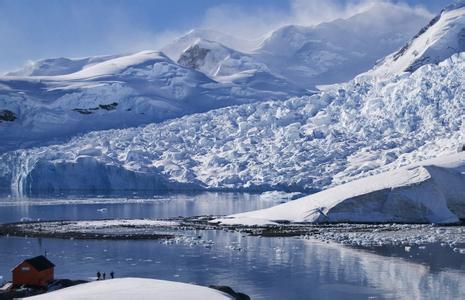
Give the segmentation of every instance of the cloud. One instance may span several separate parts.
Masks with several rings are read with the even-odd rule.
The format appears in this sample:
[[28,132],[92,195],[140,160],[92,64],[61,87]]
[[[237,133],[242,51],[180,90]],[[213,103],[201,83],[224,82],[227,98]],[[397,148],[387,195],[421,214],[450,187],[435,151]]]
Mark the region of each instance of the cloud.
[[390,5],[396,8],[429,16],[429,12],[424,7],[415,7],[402,3],[393,4],[385,1],[367,0],[293,0],[277,5],[266,4],[245,6],[232,3],[219,5],[208,8],[203,15],[199,12],[188,15],[192,20],[173,21],[167,25],[153,22],[155,12],[161,12],[155,2],[138,0],[141,5],[127,6],[126,2],[106,1],[96,2],[92,1],[72,2],[54,0],[23,3],[15,1],[0,1],[0,38],[3,42],[0,51],[0,56],[9,58],[0,62],[0,69],[5,71],[14,69],[29,59],[33,60],[61,56],[73,57],[131,52],[149,49],[160,49],[165,45],[194,28],[212,29],[241,38],[255,40],[284,25],[292,24],[309,26],[340,18],[345,18],[368,9],[376,5]]
[[282,26],[291,24],[298,25],[311,26],[341,18],[347,18],[377,6],[387,6],[388,9],[399,9],[427,17],[432,17],[431,13],[423,6],[411,6],[405,3],[401,2],[394,3],[389,1],[379,0],[353,0],[345,1],[327,0],[323,1],[319,0],[291,0],[289,3],[289,10],[286,12],[270,8],[265,8],[250,10],[239,6],[231,5],[222,5],[213,7],[208,10],[200,27],[208,29],[213,29],[236,36],[249,39],[256,39]]

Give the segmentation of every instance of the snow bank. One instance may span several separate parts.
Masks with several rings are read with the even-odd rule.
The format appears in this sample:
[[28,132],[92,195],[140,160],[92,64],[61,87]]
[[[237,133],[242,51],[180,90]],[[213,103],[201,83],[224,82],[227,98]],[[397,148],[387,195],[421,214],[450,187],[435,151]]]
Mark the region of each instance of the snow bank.
[[233,299],[232,297],[218,291],[208,288],[189,284],[167,281],[150,279],[132,278],[123,278],[119,279],[115,279],[91,282],[28,298],[38,300],[43,299],[52,300],[56,299],[79,300],[83,299],[90,300],[113,299],[111,300],[126,299],[136,299],[140,300],[165,299],[178,300],[178,299],[207,300]]
[[367,222],[444,223],[455,223],[465,216],[465,152],[455,155],[423,162],[418,164],[350,182],[285,204],[262,210],[238,214],[212,221],[228,225],[237,224],[254,225],[273,224],[284,221],[293,222],[318,223],[323,222],[333,223],[350,222],[362,223]]

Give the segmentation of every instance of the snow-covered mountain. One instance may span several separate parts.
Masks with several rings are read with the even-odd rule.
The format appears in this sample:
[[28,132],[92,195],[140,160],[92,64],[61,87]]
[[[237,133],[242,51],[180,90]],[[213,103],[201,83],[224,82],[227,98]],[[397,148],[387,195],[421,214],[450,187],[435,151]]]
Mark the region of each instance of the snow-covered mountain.
[[[193,31],[168,45],[163,49],[173,60],[178,60],[186,49],[193,48],[199,40],[214,41],[248,55],[248,59],[252,59],[255,64],[259,63],[276,76],[284,78],[289,82],[304,89],[315,89],[317,85],[324,85],[347,81],[355,76],[372,68],[375,63],[380,59],[402,47],[415,33],[429,21],[429,16],[407,8],[387,3],[374,3],[370,8],[347,19],[339,19],[314,26],[300,26],[290,25],[277,29],[266,36],[256,41],[245,41],[212,31],[206,30]],[[224,55],[224,49],[216,47],[209,52],[211,57]]]
[[58,58],[46,59],[38,61],[32,62],[27,63],[25,67],[19,70],[7,73],[6,72],[6,76],[51,76],[64,75],[74,73],[80,71],[84,68],[103,62],[116,58],[121,57],[116,55],[114,56],[101,56],[80,58],[76,59],[68,58]]
[[[286,26],[257,41],[248,41],[210,30],[194,30],[163,48],[169,55],[155,51],[145,51],[137,53],[74,59],[65,58],[47,59],[31,63],[21,70],[9,73],[0,78],[0,135],[2,139],[0,152],[22,148],[61,142],[74,135],[96,130],[137,126],[227,106],[271,100],[284,100],[290,97],[311,94],[316,84],[326,84],[349,79],[392,50],[397,48],[408,40],[410,33],[416,31],[426,22],[424,15],[392,5],[380,4],[360,14],[344,20],[338,20],[312,27]],[[399,25],[386,26],[387,19]]]
[[[454,53],[438,64],[426,64],[411,72],[381,76],[360,76],[344,84],[335,85],[313,95],[292,97],[285,101],[260,101],[273,97],[287,96],[280,90],[270,90],[270,85],[255,85],[262,77],[265,84],[277,79],[277,87],[293,86],[253,54],[238,51],[216,42],[199,39],[181,52],[177,64],[160,52],[146,52],[110,58],[78,68],[77,72],[59,71],[63,75],[45,76],[10,76],[2,77],[0,103],[7,103],[8,109],[0,110],[3,145],[17,143],[19,131],[27,141],[49,132],[63,131],[66,135],[70,124],[83,131],[95,129],[85,125],[104,124],[109,127],[129,126],[202,111],[210,111],[134,128],[93,132],[76,137],[65,143],[5,153],[0,156],[0,187],[20,195],[42,191],[79,190],[178,190],[182,189],[257,190],[277,189],[303,191],[320,190],[462,149],[465,142],[464,111],[465,53]],[[462,6],[447,9],[446,13],[459,14]],[[253,103],[219,109],[210,109],[244,102]],[[82,121],[89,117],[99,120],[89,123]],[[29,113],[33,118],[21,118]]]
[[389,56],[374,69],[374,74],[397,74],[403,72],[411,72],[426,64],[436,64],[451,56],[452,54],[465,51],[465,2],[461,1],[446,8],[425,27],[408,43],[399,51]]
[[172,60],[177,61],[183,52],[194,44],[199,40],[214,41],[228,48],[234,49],[241,52],[251,52],[259,46],[261,39],[255,40],[249,40],[238,38],[234,36],[213,30],[209,29],[193,29],[186,34],[178,38],[164,46],[161,51],[171,58]]
[[226,47],[218,43],[205,40],[198,40],[184,51],[178,59],[178,64],[185,67],[198,70],[218,82],[225,83],[232,83],[261,90],[274,91],[285,91],[295,95],[305,93],[305,91],[283,78],[272,73],[265,64],[258,62],[251,56]]
[[270,35],[254,53],[258,61],[262,61],[274,72],[301,86],[309,88],[316,86],[348,81],[357,75],[370,69],[380,59],[403,46],[422,26],[428,22],[429,17],[405,8],[387,3],[377,3],[367,10],[346,19],[340,19],[312,27],[292,26],[287,26],[277,30]]
[[[464,107],[465,54],[457,54],[437,65],[425,65],[414,72],[385,78],[357,79],[315,95],[279,101],[241,105],[189,116],[159,124],[151,124],[144,127],[88,133],[65,144],[7,153],[0,157],[0,184],[20,194],[45,190],[88,189],[92,190],[103,189],[121,190],[130,189],[153,190],[186,189],[257,190],[278,189],[308,191],[330,187],[373,174],[461,149],[465,140]],[[94,174],[91,180],[87,174]]]
[[125,55],[78,59],[50,59],[37,62],[26,69],[0,78],[0,135],[2,139],[0,151],[53,142],[79,133],[110,128],[122,128],[155,122],[221,107],[271,99],[283,99],[293,95],[302,95],[304,91],[266,73],[261,78],[259,72],[243,75],[243,81],[237,78],[229,81],[217,82],[200,71],[177,64],[160,52],[152,51],[145,51],[138,53]]

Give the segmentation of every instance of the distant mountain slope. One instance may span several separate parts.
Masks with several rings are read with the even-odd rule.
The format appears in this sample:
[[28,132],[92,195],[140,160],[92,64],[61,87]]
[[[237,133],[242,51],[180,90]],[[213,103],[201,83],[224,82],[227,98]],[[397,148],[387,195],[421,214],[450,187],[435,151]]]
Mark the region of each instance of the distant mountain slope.
[[194,44],[199,40],[213,41],[240,52],[249,52],[254,50],[260,44],[260,40],[248,40],[235,37],[231,35],[219,32],[214,30],[202,29],[193,29],[186,34],[178,38],[164,46],[161,51],[165,53],[172,59],[176,61],[178,60],[183,52]]
[[[65,60],[61,59],[41,61],[27,71],[17,72],[20,74],[29,72],[29,76],[11,76],[0,77],[0,135],[2,139],[0,146],[0,152],[7,150],[53,142],[76,134],[100,129],[122,128],[155,122],[221,107],[272,99],[283,99],[293,95],[300,95],[306,92],[293,87],[283,81],[281,85],[259,85],[263,78],[249,76],[247,81],[232,80],[221,83],[192,68],[187,68],[177,64],[162,53],[154,51],[146,51],[138,53],[120,56],[89,58],[78,60]],[[274,82],[272,76],[268,74],[264,81]],[[60,74],[47,76],[43,74]]]
[[144,51],[139,53],[71,59],[67,58],[47,59],[28,64],[25,68],[0,77],[0,153],[20,148],[61,142],[75,135],[95,130],[138,126],[227,106],[271,100],[284,100],[290,97],[314,94],[316,85],[345,81],[367,69],[378,59],[401,46],[426,22],[425,15],[390,4],[375,4],[371,9],[347,19],[341,19],[311,27],[287,26],[277,30],[265,38],[254,41],[245,40],[210,30],[194,30],[163,48],[169,55],[155,51]]
[[425,27],[409,42],[399,51],[389,56],[374,68],[374,73],[377,74],[412,72],[426,64],[436,64],[451,56],[453,54],[465,51],[465,1],[450,6],[445,9]]
[[377,3],[367,10],[347,19],[340,19],[312,27],[288,26],[278,29],[270,35],[254,53],[254,57],[268,66],[271,71],[284,77],[295,84],[309,88],[317,86],[348,81],[357,75],[370,69],[380,59],[402,47],[421,27],[429,21],[429,16],[414,12],[409,9],[386,3]]
[[276,75],[271,72],[266,65],[257,61],[251,56],[226,47],[216,42],[204,40],[198,40],[183,52],[178,60],[178,64],[188,68],[196,69],[205,74],[216,81],[224,83],[234,83],[243,86],[251,87],[262,90],[277,91],[286,91],[293,95],[306,93],[303,89],[298,87],[284,78]]
[[67,58],[58,58],[46,59],[28,63],[23,69],[7,73],[6,76],[51,76],[64,75],[77,72],[81,70],[86,67],[119,57],[120,56],[114,55],[116,56],[102,56],[81,58],[77,59]]
[[[300,88],[314,90],[317,86],[338,83],[348,81],[360,73],[370,70],[376,62],[391,53],[399,49],[424,26],[428,23],[430,16],[424,13],[400,6],[387,3],[373,3],[369,9],[346,19],[339,19],[314,26],[300,26],[290,25],[279,28],[266,36],[255,41],[248,41],[210,30],[195,30],[167,45],[163,49],[172,59],[177,60],[188,50],[192,50],[201,41],[208,41],[217,43],[245,56],[256,64],[260,64],[276,77],[282,78],[291,84]],[[224,55],[225,51],[220,47],[212,47],[209,53],[211,57]]]
[[[187,189],[256,190],[277,189],[307,191],[325,188],[394,168],[461,149],[465,139],[464,121],[465,104],[463,100],[465,76],[465,53],[454,55],[440,64],[423,66],[411,74],[382,78],[359,78],[312,96],[294,98],[284,101],[257,103],[225,108],[139,128],[94,132],[76,138],[65,144],[8,153],[0,156],[0,185],[19,194],[48,190],[56,191],[69,189],[107,190],[144,189],[154,190]],[[88,174],[97,174],[98,181],[88,181]]]

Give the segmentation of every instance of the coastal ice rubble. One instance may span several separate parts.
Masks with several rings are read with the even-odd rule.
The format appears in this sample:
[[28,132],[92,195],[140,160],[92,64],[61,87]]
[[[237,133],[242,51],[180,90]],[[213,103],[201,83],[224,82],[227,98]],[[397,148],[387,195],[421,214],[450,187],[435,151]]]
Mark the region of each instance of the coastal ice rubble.
[[212,221],[227,225],[241,224],[250,225],[276,224],[284,221],[300,223],[339,223],[344,222],[367,223],[384,223],[388,222],[409,223],[434,223],[441,224],[456,223],[465,217],[465,151],[458,154],[423,162],[384,173],[350,182],[300,199],[267,209],[238,214]]
[[137,298],[138,300],[167,299],[178,300],[182,299],[203,300],[220,300],[233,299],[233,297],[219,291],[205,287],[189,284],[162,280],[135,278],[122,278],[116,279],[97,281],[83,284],[40,295],[29,298],[39,300],[43,299],[52,300],[64,299],[73,300],[83,299],[92,300],[110,299],[114,300]]

